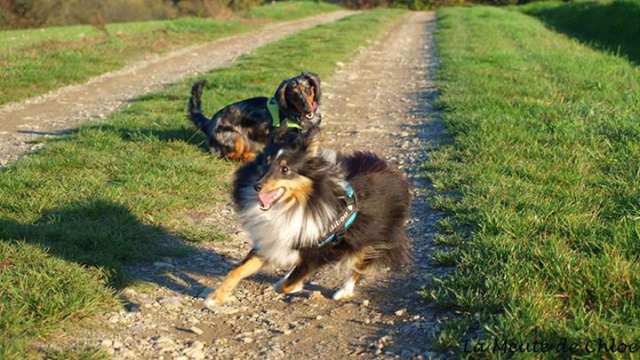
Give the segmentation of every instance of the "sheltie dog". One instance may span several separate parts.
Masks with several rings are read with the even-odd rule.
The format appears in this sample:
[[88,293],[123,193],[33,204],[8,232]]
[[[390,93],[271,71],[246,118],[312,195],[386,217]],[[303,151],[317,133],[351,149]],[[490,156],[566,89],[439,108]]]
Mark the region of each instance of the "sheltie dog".
[[296,137],[294,141],[269,145],[254,160],[243,165],[235,174],[233,195],[240,221],[253,242],[253,248],[242,262],[228,274],[216,291],[205,299],[204,305],[212,310],[217,305],[225,302],[241,280],[256,273],[267,265],[291,270],[273,286],[277,293],[294,293],[302,290],[304,280],[321,267],[328,264],[344,265],[349,272],[344,283],[332,296],[336,300],[351,297],[356,283],[362,274],[404,263],[410,259],[410,246],[405,227],[408,217],[410,202],[409,186],[403,174],[393,169],[384,161],[371,152],[358,152],[343,154],[319,149],[323,133],[318,129],[314,129],[303,135]]

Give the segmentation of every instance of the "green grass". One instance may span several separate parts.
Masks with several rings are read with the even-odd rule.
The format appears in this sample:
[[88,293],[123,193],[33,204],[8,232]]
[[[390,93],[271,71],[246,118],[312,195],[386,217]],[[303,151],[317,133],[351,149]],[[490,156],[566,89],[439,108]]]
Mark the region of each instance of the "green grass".
[[59,329],[61,323],[77,320],[107,307],[115,307],[116,302],[111,291],[102,283],[105,276],[101,269],[81,267],[51,255],[43,247],[29,244],[23,241],[0,241],[0,330],[0,358],[6,359],[15,358],[24,358],[25,343],[16,339],[40,337],[55,329]]
[[256,18],[273,21],[289,20],[340,9],[336,6],[322,3],[302,2],[284,2],[257,8],[248,13],[245,18],[222,20],[195,18],[181,18],[173,20],[107,25],[109,36],[90,26],[55,27],[43,29],[0,31],[0,105],[39,95],[66,85],[85,81],[92,77],[120,68],[147,55],[164,53],[177,48],[257,29],[264,25],[265,21],[246,20]]
[[[105,34],[97,28],[89,25],[75,25],[73,26],[67,26],[51,27],[39,29],[13,30],[0,31],[0,49],[6,51],[23,47],[36,45],[48,42],[68,42],[89,38],[102,38]],[[172,21],[147,21],[145,22],[136,22],[107,24],[106,27],[109,33],[115,35],[120,33],[132,36],[139,36],[162,28]]]
[[627,57],[637,65],[640,64],[640,21],[640,2],[633,0],[617,0],[591,1],[577,1],[569,3],[550,1],[531,3],[525,6],[513,7],[513,9],[536,17],[542,20],[547,26],[556,31],[564,33],[579,40],[584,43],[595,48]]
[[[625,58],[598,51],[546,28],[538,19],[501,8],[478,7],[439,9],[437,39],[441,64],[436,81],[441,93],[438,103],[452,141],[431,153],[431,161],[425,164],[426,174],[443,195],[434,202],[450,216],[446,224],[446,237],[469,238],[458,247],[455,273],[424,293],[442,310],[455,310],[462,318],[457,324],[436,337],[436,343],[464,354],[463,335],[479,329],[472,337],[478,341],[544,342],[555,345],[565,340],[581,347],[576,353],[518,353],[518,358],[553,358],[579,356],[590,358],[627,357],[631,354],[588,353],[588,340],[611,339],[629,344],[640,340],[640,121],[640,70]],[[487,351],[470,357],[507,358],[507,353]],[[450,265],[451,253],[437,254],[437,260]],[[470,231],[452,231],[453,226]]]
[[[85,124],[72,134],[48,143],[45,149],[0,170],[0,260],[0,266],[11,271],[2,274],[0,325],[0,358],[21,358],[30,353],[30,341],[113,305],[114,300],[109,291],[121,289],[135,281],[126,274],[125,265],[141,261],[150,261],[165,256],[177,256],[191,250],[188,242],[225,240],[227,236],[211,219],[217,204],[226,204],[233,171],[238,164],[214,158],[204,149],[202,136],[187,122],[185,110],[191,84],[194,78],[157,92],[142,96],[124,110],[111,116],[106,122]],[[346,62],[379,31],[404,13],[398,10],[374,10],[302,32],[262,48],[253,54],[239,59],[233,66],[203,75],[209,82],[203,98],[205,110],[208,114],[229,103],[252,96],[272,94],[280,81],[304,70],[316,71],[324,80],[335,71],[337,62]],[[46,304],[48,298],[56,298],[56,304]],[[32,294],[47,294],[45,298]]]
[[317,15],[322,12],[326,12],[335,11],[341,9],[336,5],[322,2],[310,1],[279,1],[274,3],[254,8],[241,15],[248,18],[263,18],[282,21],[300,19],[298,18]]

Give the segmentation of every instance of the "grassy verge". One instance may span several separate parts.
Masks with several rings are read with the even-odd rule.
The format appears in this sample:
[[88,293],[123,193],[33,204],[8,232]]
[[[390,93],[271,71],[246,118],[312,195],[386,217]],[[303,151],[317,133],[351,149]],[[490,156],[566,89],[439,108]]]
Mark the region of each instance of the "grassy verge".
[[[0,267],[3,271],[0,280],[0,318],[0,357],[21,358],[28,349],[29,340],[109,306],[114,299],[106,295],[110,288],[120,289],[136,279],[127,278],[124,264],[183,253],[190,250],[181,240],[195,241],[224,239],[226,235],[213,223],[206,221],[219,202],[226,203],[231,175],[237,164],[212,158],[201,145],[205,138],[199,134],[193,138],[194,128],[186,121],[185,110],[191,79],[156,93],[145,95],[103,123],[86,124],[73,134],[48,144],[44,150],[2,170],[0,181]],[[240,58],[235,65],[205,75],[209,85],[204,96],[204,104],[209,114],[228,103],[252,96],[272,94],[281,80],[305,70],[313,70],[325,79],[336,70],[336,62],[348,62],[358,48],[404,12],[388,10],[375,10],[302,32],[286,39],[269,45],[251,55]],[[39,258],[48,258],[47,282],[32,278],[44,266]],[[58,299],[60,304],[50,309],[43,304],[49,296]],[[72,290],[61,285],[68,283],[67,279],[74,279],[69,286],[78,286]],[[32,328],[28,333],[20,330],[28,326]],[[32,297],[32,293],[48,295]]]
[[627,57],[637,65],[640,64],[640,36],[640,22],[636,21],[640,18],[640,2],[633,0],[601,0],[597,1],[582,1],[569,3],[552,1],[534,2],[525,6],[513,7],[514,10],[523,12],[541,19],[547,26],[558,32],[564,33],[584,43],[597,49]]
[[[574,356],[602,358],[631,356],[629,347],[621,355],[621,343],[640,345],[640,161],[640,125],[637,114],[640,103],[640,70],[626,59],[596,51],[544,27],[540,20],[504,9],[481,7],[441,9],[438,13],[438,39],[442,66],[437,75],[445,121],[453,141],[434,152],[425,170],[437,188],[454,196],[436,198],[436,204],[449,215],[445,237],[469,239],[452,251],[456,253],[456,273],[424,294],[442,309],[454,309],[462,315],[459,320],[450,323],[435,339],[442,346],[475,358],[566,358]],[[503,348],[503,344],[530,345],[530,350]],[[463,233],[454,229],[471,229]]]
[[254,9],[238,19],[222,20],[195,18],[182,18],[173,20],[106,25],[108,35],[90,26],[50,27],[44,31],[39,29],[6,31],[0,32],[0,105],[39,95],[63,86],[84,81],[94,76],[123,67],[127,64],[146,55],[163,53],[177,48],[257,29],[264,25],[265,21],[246,21],[250,19],[275,20],[280,21],[299,18],[340,9],[336,6],[322,3],[306,2],[281,2]]

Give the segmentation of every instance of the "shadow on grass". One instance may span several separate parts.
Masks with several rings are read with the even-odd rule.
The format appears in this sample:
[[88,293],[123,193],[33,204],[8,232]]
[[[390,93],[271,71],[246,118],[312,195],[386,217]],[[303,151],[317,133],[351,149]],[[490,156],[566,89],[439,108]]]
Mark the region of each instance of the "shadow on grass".
[[[205,153],[210,153],[205,135],[194,127],[184,126],[162,130],[149,128],[143,128],[133,129],[116,126],[109,124],[98,124],[86,126],[83,131],[102,131],[117,134],[122,140],[130,142],[136,142],[145,137],[152,137],[164,142],[182,141],[196,146]],[[22,134],[46,136],[27,142],[33,144],[42,142],[51,143],[70,140],[64,135],[71,135],[80,131],[77,127],[72,129],[65,129],[50,131],[36,131],[28,130],[18,131]],[[36,153],[37,151],[31,152]]]
[[[162,265],[154,266],[155,261],[159,264],[169,264],[172,258],[180,258],[197,252],[200,258],[207,262],[209,266],[194,266],[188,270],[190,274],[206,276],[212,273],[224,273],[231,265],[226,263],[223,257],[213,252],[207,252],[167,233],[159,227],[143,224],[124,206],[99,199],[92,199],[81,204],[44,211],[40,218],[30,223],[24,223],[6,219],[0,219],[0,239],[7,241],[19,240],[48,249],[48,253],[61,259],[83,265],[102,269],[106,276],[107,285],[115,289],[121,289],[137,281],[153,282],[183,294],[192,294],[205,288],[195,279],[183,274],[171,278],[159,276],[166,272]],[[142,264],[149,272],[131,271],[133,266]],[[221,269],[215,267],[220,263]]]
[[[188,141],[188,140],[201,142],[206,140],[203,134],[194,128],[192,129],[185,126],[179,128],[159,130],[151,129],[140,129],[132,130],[108,124],[99,124],[86,127],[85,129],[89,131],[102,131],[118,133],[123,140],[134,141],[143,136],[152,136],[164,141],[170,141],[179,140]],[[21,130],[17,133],[32,135],[45,136],[53,136],[54,138],[46,140],[51,141],[65,141],[65,137],[56,138],[56,136],[60,136],[72,134],[80,131],[76,128],[66,129],[47,131]]]
[[538,18],[555,31],[563,33],[580,41],[600,51],[606,51],[626,57],[635,64],[640,64],[640,21],[640,2],[627,0],[604,3],[598,2],[571,2],[556,6],[534,7],[522,11],[527,14]]

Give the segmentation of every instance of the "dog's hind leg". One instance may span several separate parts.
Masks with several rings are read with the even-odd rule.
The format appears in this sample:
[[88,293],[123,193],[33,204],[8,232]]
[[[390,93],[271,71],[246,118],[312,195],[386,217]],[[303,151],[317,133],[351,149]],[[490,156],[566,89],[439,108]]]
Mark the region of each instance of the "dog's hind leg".
[[365,261],[363,255],[358,255],[352,270],[351,269],[343,284],[333,295],[332,298],[335,300],[339,300],[349,298],[354,295],[354,291],[355,285],[361,276],[361,274],[366,270],[369,265],[369,262]]
[[360,277],[360,273],[354,270],[351,270],[342,286],[333,294],[333,300],[339,300],[349,298],[354,295],[354,289],[355,285]]
[[256,153],[249,151],[247,152],[245,152],[242,157],[242,162],[244,163],[252,161],[256,158]]
[[218,305],[224,303],[232,292],[233,292],[241,280],[256,273],[266,265],[266,261],[260,257],[252,250],[238,266],[228,273],[222,283],[215,292],[211,294],[205,299],[204,304],[207,308],[212,309]]
[[256,155],[249,140],[247,139],[241,134],[237,134],[233,143],[233,147],[227,153],[226,157],[232,160],[239,160],[243,162],[247,162],[251,161],[255,159]]

